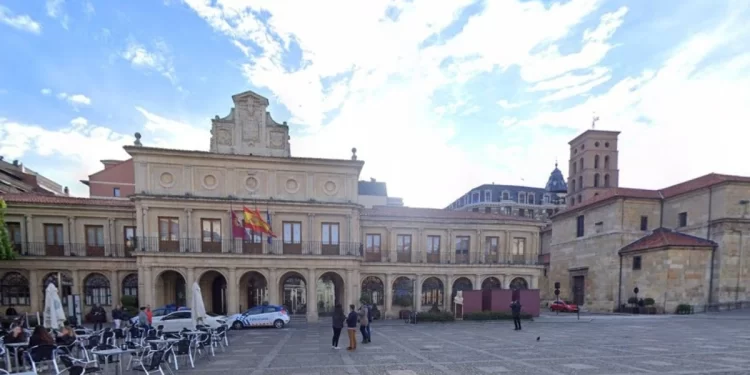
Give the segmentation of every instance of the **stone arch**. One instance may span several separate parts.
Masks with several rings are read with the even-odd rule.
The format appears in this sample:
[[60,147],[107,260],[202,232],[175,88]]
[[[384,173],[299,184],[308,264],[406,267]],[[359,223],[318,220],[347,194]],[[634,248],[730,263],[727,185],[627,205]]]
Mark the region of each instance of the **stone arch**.
[[486,278],[482,281],[481,288],[483,290],[502,289],[502,284],[500,280],[498,278],[490,276]]
[[369,300],[371,304],[382,306],[384,305],[385,297],[385,285],[383,281],[380,277],[376,276],[366,276],[361,283],[361,296]]
[[436,304],[438,308],[443,308],[444,304],[444,288],[443,281],[438,278],[433,276],[434,277],[429,277],[424,280],[421,286],[421,305],[426,308],[430,308]]
[[112,306],[111,283],[108,277],[101,273],[95,272],[91,272],[83,279],[84,293],[84,305],[89,306],[99,305],[102,306]]
[[278,281],[280,296],[280,300],[290,314],[306,314],[308,301],[307,300],[307,294],[308,282],[304,276],[299,272],[295,271],[288,271],[281,276]]
[[31,296],[30,283],[28,278],[19,272],[13,271],[5,273],[0,281],[0,288],[1,304],[4,306],[9,306],[13,305],[18,306],[31,306]]
[[604,159],[604,169],[609,169],[610,160],[609,156],[605,156]]
[[121,289],[121,296],[131,296],[135,297],[136,301],[136,306],[138,301],[138,292],[139,294],[138,285],[138,273],[130,273],[125,276],[122,280],[120,285]]
[[[207,312],[222,315],[226,315],[228,310],[228,300],[229,298],[227,294],[228,279],[221,271],[215,270],[204,270],[196,280],[197,280],[200,287],[204,305]],[[192,288],[192,284],[188,287]]]
[[200,269],[195,275],[195,280],[200,280],[204,275],[208,273],[213,272],[217,273],[224,277],[229,283],[230,279],[228,274],[225,270],[221,269],[216,269],[208,268],[206,269]]
[[526,279],[522,277],[517,277],[513,279],[512,280],[509,285],[509,289],[516,290],[524,290],[529,288],[528,283]]
[[183,273],[175,269],[163,269],[156,275],[154,284],[155,288],[154,302],[158,308],[166,305],[174,305],[178,307],[187,306],[187,290],[186,279]]
[[453,281],[452,286],[452,293],[450,302],[451,304],[456,295],[459,290],[462,291],[473,290],[473,283],[469,278],[465,277],[458,277]]
[[244,308],[249,309],[269,302],[268,289],[269,281],[262,271],[252,270],[243,273],[239,278],[240,308],[240,312]]
[[[338,272],[332,271],[325,271],[320,275],[316,281],[317,310],[319,314],[328,314],[332,313],[336,304],[345,305],[345,284],[344,279]],[[353,303],[358,303],[358,301],[350,301]]]
[[[58,292],[60,295],[63,306],[66,307],[68,302],[68,296],[72,294],[72,288],[75,282],[69,272],[49,272],[42,278],[41,298],[42,306],[44,306],[45,291],[48,285],[52,283],[58,288]],[[62,285],[59,284],[58,275],[62,280]]]
[[414,301],[414,280],[404,276],[399,276],[394,279],[393,283],[390,287],[392,288],[392,304],[394,307],[409,308],[413,307]]

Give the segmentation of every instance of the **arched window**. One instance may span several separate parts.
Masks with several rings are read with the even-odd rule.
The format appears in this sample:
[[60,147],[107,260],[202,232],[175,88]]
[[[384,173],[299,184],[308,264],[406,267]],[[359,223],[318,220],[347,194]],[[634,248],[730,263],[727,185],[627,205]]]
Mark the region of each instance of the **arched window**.
[[502,193],[502,200],[509,200],[509,192],[505,191],[503,192]]
[[526,203],[526,194],[522,192],[519,192],[518,195],[518,202],[521,203]]
[[605,156],[604,159],[604,169],[609,169],[609,156]]
[[128,275],[123,279],[122,284],[122,296],[131,296],[138,297],[138,275],[134,273]]
[[361,294],[364,298],[366,296],[372,304],[379,305],[384,305],[384,285],[381,279],[375,276],[367,276],[363,281],[361,287]]
[[577,174],[576,173],[577,169],[577,165],[576,162],[573,162],[571,166],[571,175]]
[[111,305],[111,290],[109,280],[103,275],[97,273],[93,273],[88,276],[84,282],[85,294],[85,304],[89,306],[97,305],[104,305],[108,306]]
[[604,187],[610,187],[610,178],[608,174],[605,174],[604,177]]
[[584,160],[585,159],[581,158],[579,164],[579,168],[581,172],[584,170]]
[[599,161],[600,159],[599,155],[595,155],[594,162],[594,168],[597,169],[599,168]]
[[527,200],[529,204],[535,204],[535,197],[533,193],[529,193]]
[[578,179],[578,189],[581,190],[584,188],[583,180],[583,176],[579,176]]
[[10,272],[5,274],[0,283],[0,292],[2,305],[6,306],[15,305],[19,305],[26,306],[30,305],[30,287],[29,280],[24,276],[17,272]]
[[524,278],[518,277],[513,279],[510,283],[509,288],[513,290],[523,290],[528,289],[528,284]]
[[582,201],[582,195],[579,194],[577,198],[577,203],[579,203],[579,205]]
[[444,290],[442,281],[434,277],[430,277],[424,281],[422,286],[421,291],[422,306],[431,306],[435,304],[439,307],[443,306],[444,295],[443,297]]
[[576,182],[574,178],[572,181],[571,179],[571,192],[575,192],[576,190]]
[[600,177],[600,176],[598,173],[594,175],[594,187],[599,187]]

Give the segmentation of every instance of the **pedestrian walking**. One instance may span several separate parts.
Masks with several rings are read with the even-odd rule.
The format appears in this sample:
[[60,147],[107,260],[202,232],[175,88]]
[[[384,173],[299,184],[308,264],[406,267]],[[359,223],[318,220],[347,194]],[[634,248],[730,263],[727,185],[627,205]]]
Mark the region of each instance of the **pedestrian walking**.
[[103,323],[106,322],[106,312],[103,307],[102,308],[99,304],[95,304],[90,311],[94,325],[93,329],[94,331],[99,330],[103,328]]
[[358,312],[360,327],[360,331],[362,335],[362,343],[364,344],[369,343],[368,330],[369,323],[368,316],[368,309],[367,305],[363,304],[360,308]]
[[112,311],[111,313],[113,321],[114,327],[116,329],[120,329],[121,323],[123,319],[124,313],[124,312],[121,305],[117,305]]
[[516,330],[522,330],[520,317],[521,307],[522,307],[519,300],[514,300],[511,304],[510,306],[514,323],[515,329]]
[[356,334],[358,315],[355,309],[356,309],[354,304],[350,304],[350,311],[346,320],[347,326],[347,331],[349,339],[349,347],[346,349],[351,351],[356,350],[357,343],[356,340]]
[[345,322],[347,318],[342,308],[341,304],[335,304],[332,320],[333,335],[332,342],[332,349],[339,349],[338,345],[341,332],[344,326]]
[[370,343],[372,335],[371,334],[371,328],[373,320],[373,305],[367,305],[368,309],[368,313],[367,318],[368,316],[367,335],[367,342]]

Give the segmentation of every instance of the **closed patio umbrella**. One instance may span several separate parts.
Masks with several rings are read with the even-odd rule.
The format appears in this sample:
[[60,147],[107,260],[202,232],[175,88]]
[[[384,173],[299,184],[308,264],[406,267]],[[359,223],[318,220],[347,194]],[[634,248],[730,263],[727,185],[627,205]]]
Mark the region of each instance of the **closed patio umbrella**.
[[47,287],[45,293],[44,322],[44,327],[55,329],[61,329],[66,318],[58,292],[57,287],[51,282]]
[[197,281],[193,283],[192,290],[192,300],[191,305],[193,325],[194,327],[199,322],[203,322],[206,317],[206,312],[200,287]]

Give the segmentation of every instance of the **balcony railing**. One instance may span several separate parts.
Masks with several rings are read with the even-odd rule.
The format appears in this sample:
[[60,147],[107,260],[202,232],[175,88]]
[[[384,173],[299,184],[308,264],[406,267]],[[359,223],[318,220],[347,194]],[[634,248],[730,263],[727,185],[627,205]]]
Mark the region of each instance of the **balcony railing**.
[[14,249],[19,256],[36,256],[75,257],[114,257],[118,258],[131,257],[135,248],[121,244],[107,244],[95,245],[75,243],[55,244],[48,244],[45,242],[28,242],[26,243],[14,244]]
[[467,253],[449,253],[445,251],[441,253],[429,251],[410,250],[412,251],[395,250],[391,251],[382,249],[378,251],[371,249],[365,249],[364,254],[364,261],[368,262],[399,263],[445,264],[470,264],[474,265],[481,264],[516,265],[537,265],[541,264],[537,257],[528,257],[521,255],[509,255],[499,254],[495,252],[479,252],[471,250]]
[[221,253],[267,255],[308,255],[331,256],[353,256],[360,257],[362,253],[361,244],[357,242],[343,242],[335,243],[311,241],[288,243],[278,239],[272,239],[270,243],[265,239],[259,242],[247,241],[239,239],[205,241],[201,239],[190,238],[175,240],[167,240],[156,238],[140,238],[136,240],[138,251],[176,253],[208,253],[217,254]]

